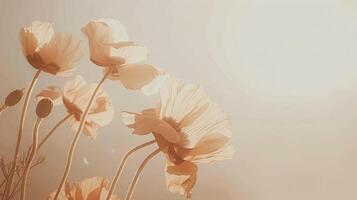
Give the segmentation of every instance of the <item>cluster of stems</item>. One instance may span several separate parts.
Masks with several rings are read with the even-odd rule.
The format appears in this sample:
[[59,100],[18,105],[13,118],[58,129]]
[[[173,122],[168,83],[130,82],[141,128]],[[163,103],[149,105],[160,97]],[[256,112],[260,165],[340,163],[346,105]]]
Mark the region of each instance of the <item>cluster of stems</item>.
[[[18,187],[21,182],[20,195],[20,200],[26,200],[26,189],[29,175],[34,159],[43,145],[44,145],[53,134],[57,128],[71,117],[71,113],[65,116],[45,135],[41,141],[38,141],[38,137],[39,129],[43,119],[38,117],[34,125],[32,133],[32,143],[27,151],[25,159],[25,164],[15,184],[14,185],[15,178],[15,174],[18,165],[20,148],[22,139],[26,115],[31,95],[35,86],[38,81],[41,70],[38,70],[34,76],[27,89],[23,105],[21,112],[18,133],[14,156],[7,176],[0,184],[0,191],[3,187],[2,200],[8,200],[13,198],[19,190]],[[57,188],[53,199],[57,200],[61,191],[62,191],[65,184],[71,168],[76,147],[84,127],[87,116],[96,96],[100,90],[101,87],[113,69],[112,67],[102,78],[94,90],[82,115],[81,116],[79,126],[75,133],[69,148],[64,171]],[[153,140],[137,146],[127,152],[122,159],[119,165],[115,175],[110,185],[108,194],[106,199],[110,200],[115,190],[124,169],[127,161],[132,154],[143,148],[155,143],[157,141]],[[124,200],[130,200],[132,197],[138,180],[144,168],[149,161],[160,152],[160,149],[156,149],[143,160],[136,172],[131,182],[127,193]],[[4,111],[7,107],[5,104],[0,107],[0,113]]]

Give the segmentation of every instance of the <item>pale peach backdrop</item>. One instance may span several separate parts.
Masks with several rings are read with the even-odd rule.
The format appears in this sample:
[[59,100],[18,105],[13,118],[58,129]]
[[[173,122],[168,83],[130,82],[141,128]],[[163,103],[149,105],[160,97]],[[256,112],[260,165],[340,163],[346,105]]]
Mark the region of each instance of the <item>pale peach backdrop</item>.
[[[357,3],[351,0],[58,0],[0,0],[0,96],[4,97],[11,89],[24,87],[35,71],[26,62],[21,53],[18,38],[19,29],[34,20],[51,21],[56,30],[73,33],[85,40],[79,29],[89,20],[104,17],[119,19],[126,27],[132,39],[146,45],[149,50],[149,63],[165,69],[181,79],[202,83],[212,97],[229,115],[231,119],[236,155],[234,160],[211,165],[205,165],[200,168],[198,183],[193,192],[193,200],[334,200],[338,199],[349,200],[357,199],[357,34]],[[149,138],[131,136],[121,122],[117,114],[112,123],[101,129],[96,141],[81,137],[69,180],[74,181],[90,176],[98,175],[110,178],[124,152],[131,147],[148,140]],[[45,165],[37,168],[31,173],[29,200],[41,200],[57,186],[59,177],[62,173],[68,145],[73,133],[66,123],[42,150],[47,158]],[[138,185],[134,198],[138,200],[179,200],[181,196],[169,193],[165,187],[163,157],[158,157],[150,163]],[[117,113],[123,110],[138,110],[155,103],[155,99],[148,99],[139,93],[127,91],[114,82],[109,82],[104,86],[112,96]],[[12,156],[19,115],[19,107],[4,112],[0,117],[0,152],[7,157]],[[87,53],[78,65],[79,71],[90,82],[96,82],[101,76],[99,69],[88,61]],[[131,160],[118,192],[123,195],[130,179],[139,162],[149,151],[145,151]],[[55,78],[43,74],[37,90],[50,84],[61,85],[67,79]],[[42,134],[66,113],[62,108],[43,124]],[[34,112],[30,109],[24,144],[29,144]]]

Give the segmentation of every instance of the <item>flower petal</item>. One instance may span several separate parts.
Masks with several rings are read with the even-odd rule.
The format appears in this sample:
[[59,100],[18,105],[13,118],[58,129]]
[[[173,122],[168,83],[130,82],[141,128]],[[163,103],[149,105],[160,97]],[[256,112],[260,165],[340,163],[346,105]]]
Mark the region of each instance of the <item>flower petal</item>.
[[157,69],[150,65],[144,64],[132,64],[128,65],[124,65],[118,69],[119,79],[124,86],[125,88],[135,90],[143,88],[145,86],[155,79],[155,78],[159,73]]
[[127,41],[129,39],[127,34],[126,29],[119,21],[112,19],[99,19],[91,21],[82,29],[82,33],[86,34],[89,40],[94,40],[99,42],[116,43],[114,42]]
[[193,163],[188,161],[185,161],[177,165],[174,165],[168,162],[166,169],[166,183],[169,190],[170,191],[174,193],[179,193],[186,196],[188,198],[190,198],[191,194],[191,190],[192,190],[196,183],[198,167]]
[[[179,149],[178,154],[185,160],[189,160],[196,163],[212,163],[218,161],[232,159],[233,157],[234,151],[233,147],[230,143],[230,137],[220,134],[212,134],[201,139],[197,144],[195,148],[189,149]],[[228,129],[225,131],[230,132]]]
[[38,100],[40,100],[44,98],[48,98],[52,100],[54,105],[60,105],[64,102],[62,102],[62,97],[63,95],[61,89],[55,86],[50,86],[44,89],[36,96]]
[[51,41],[47,44],[43,46],[39,53],[44,65],[42,68],[42,70],[54,75],[63,76],[68,76],[72,75],[75,70],[74,63],[78,61],[83,55],[83,50],[81,41],[72,36],[68,34],[60,33],[55,33]]
[[125,46],[118,48],[115,47],[115,45],[114,43],[112,47],[111,45],[111,50],[110,55],[111,57],[115,57],[119,59],[123,59],[124,61],[123,65],[124,64],[131,64],[141,62],[146,60],[147,58],[147,48],[142,46],[134,45]]
[[130,128],[134,129],[133,135],[134,134],[143,135],[147,134],[151,132],[152,133],[158,134],[165,138],[168,141],[172,143],[177,143],[179,142],[181,138],[179,133],[169,124],[166,121],[162,120],[155,116],[147,114],[141,114],[130,112],[122,112],[122,117],[124,125],[125,124]]
[[44,22],[37,21],[33,21],[30,26],[22,28],[20,32],[20,38],[24,51],[25,55],[31,54],[40,49],[46,44],[50,42],[54,34],[54,30],[52,26],[52,24]]

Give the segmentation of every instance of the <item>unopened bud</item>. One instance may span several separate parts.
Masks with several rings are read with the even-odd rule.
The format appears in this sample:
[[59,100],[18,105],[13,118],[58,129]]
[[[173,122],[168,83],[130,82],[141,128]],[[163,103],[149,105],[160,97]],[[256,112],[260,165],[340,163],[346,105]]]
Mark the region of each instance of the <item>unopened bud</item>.
[[13,91],[9,94],[8,95],[5,100],[5,105],[9,107],[16,105],[22,98],[24,93],[24,89],[20,89],[22,90],[15,90]]
[[51,112],[53,107],[53,103],[50,99],[46,98],[42,99],[38,102],[36,109],[36,113],[39,118],[46,118]]

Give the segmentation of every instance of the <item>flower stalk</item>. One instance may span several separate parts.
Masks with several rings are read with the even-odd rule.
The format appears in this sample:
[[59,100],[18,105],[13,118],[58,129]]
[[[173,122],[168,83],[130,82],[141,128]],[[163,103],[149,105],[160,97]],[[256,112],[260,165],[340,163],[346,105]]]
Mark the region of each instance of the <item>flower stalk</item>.
[[32,146],[31,151],[29,155],[29,157],[26,162],[26,164],[24,168],[22,180],[21,189],[21,200],[25,200],[26,196],[26,189],[29,171],[33,160],[37,152],[38,146],[38,131],[42,121],[42,118],[37,118],[37,120],[35,124],[32,136]]
[[158,149],[154,151],[146,157],[140,165],[132,181],[131,181],[129,189],[126,195],[125,200],[129,200],[131,199],[137,183],[139,176],[140,178],[141,173],[145,167],[148,162],[160,152],[161,152],[161,149],[159,147]]
[[75,149],[79,139],[81,133],[84,127],[85,121],[91,106],[100,88],[104,82],[110,74],[114,68],[115,67],[111,67],[103,77],[101,80],[97,85],[90,99],[84,112],[81,117],[80,123],[78,128],[73,139],[68,152],[67,160],[63,176],[62,176],[61,180],[53,200],[57,200],[58,196],[64,185],[67,179],[72,163]]
[[119,179],[120,179],[121,175],[126,163],[131,154],[132,154],[137,151],[145,147],[155,143],[156,141],[157,140],[154,140],[147,142],[143,144],[137,146],[127,152],[124,156],[120,163],[115,176],[111,184],[106,200],[110,200],[111,197],[115,189]]
[[5,200],[9,198],[9,193],[12,189],[12,187],[14,179],[14,173],[17,165],[18,157],[19,152],[23,133],[24,124],[30,97],[32,93],[33,89],[37,82],[38,81],[41,70],[37,70],[31,82],[30,83],[25,96],[25,100],[23,106],[20,118],[19,128],[18,133],[15,151],[11,168],[9,174],[9,178],[5,188],[4,194],[2,199]]

